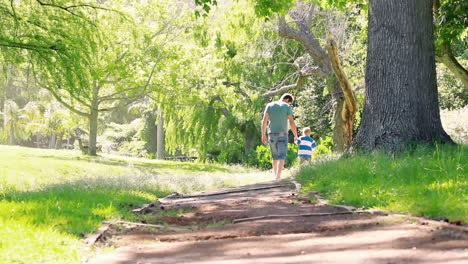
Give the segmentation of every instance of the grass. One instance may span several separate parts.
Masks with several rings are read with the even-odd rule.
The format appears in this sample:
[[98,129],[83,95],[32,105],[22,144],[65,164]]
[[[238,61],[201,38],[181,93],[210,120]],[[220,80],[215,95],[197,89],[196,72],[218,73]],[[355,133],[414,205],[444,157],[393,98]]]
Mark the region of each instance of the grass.
[[82,237],[93,232],[100,226],[102,221],[110,219],[116,220],[135,221],[140,220],[130,210],[172,192],[186,193],[252,183],[272,179],[268,173],[239,167],[223,166],[211,164],[188,163],[128,158],[113,156],[87,157],[73,151],[36,149],[10,146],[0,146],[0,263],[81,263],[85,255]]
[[468,221],[468,180],[467,176],[468,162],[468,145],[459,146],[439,146],[432,148],[425,146],[421,146],[412,151],[408,151],[394,158],[382,153],[376,153],[372,155],[359,155],[348,158],[336,159],[317,162],[309,166],[303,167],[297,172],[296,178],[303,186],[303,191],[318,191],[334,204],[345,204],[360,207],[386,210],[433,218],[446,218],[450,220],[461,220]]

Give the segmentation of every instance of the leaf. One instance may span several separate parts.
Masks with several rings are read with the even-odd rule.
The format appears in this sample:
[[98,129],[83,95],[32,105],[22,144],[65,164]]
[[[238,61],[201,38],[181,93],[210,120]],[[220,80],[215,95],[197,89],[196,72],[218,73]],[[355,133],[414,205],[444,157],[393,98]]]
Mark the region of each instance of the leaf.
[[205,4],[204,3],[203,9],[208,13],[211,9],[209,5]]
[[363,10],[367,12],[368,12],[368,4],[359,4],[359,7]]
[[323,94],[321,95],[325,96],[329,94],[329,91],[328,87],[325,87],[323,91]]

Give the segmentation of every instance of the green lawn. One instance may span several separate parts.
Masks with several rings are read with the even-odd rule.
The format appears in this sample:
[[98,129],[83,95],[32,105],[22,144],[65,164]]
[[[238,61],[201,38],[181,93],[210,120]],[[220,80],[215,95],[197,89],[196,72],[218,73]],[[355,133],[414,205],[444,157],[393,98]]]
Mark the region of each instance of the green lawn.
[[433,218],[447,218],[451,220],[461,220],[468,221],[468,145],[461,146],[439,146],[433,148],[421,146],[412,151],[408,151],[395,157],[391,157],[382,153],[376,153],[372,155],[362,155],[346,158],[317,162],[301,169],[296,176],[297,180],[303,184],[303,191],[319,191],[331,201],[331,203],[353,205],[359,207],[381,209]]
[[175,191],[184,193],[271,180],[272,176],[267,173],[240,167],[127,158],[112,156],[90,157],[84,156],[74,151],[35,149],[0,145],[0,263],[79,263],[87,253],[83,253],[84,246],[82,239],[85,235],[94,232],[100,225],[103,220],[110,219],[136,220],[136,216],[130,213],[131,209]]

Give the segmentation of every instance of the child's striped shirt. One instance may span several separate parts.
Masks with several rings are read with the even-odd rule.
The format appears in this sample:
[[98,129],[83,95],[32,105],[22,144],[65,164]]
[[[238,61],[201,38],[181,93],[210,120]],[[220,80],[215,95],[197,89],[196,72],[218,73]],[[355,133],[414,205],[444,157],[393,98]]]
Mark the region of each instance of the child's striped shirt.
[[300,157],[311,158],[313,148],[314,148],[317,146],[315,141],[314,140],[314,139],[309,136],[302,136],[298,139],[297,144],[299,145],[298,150],[298,156]]

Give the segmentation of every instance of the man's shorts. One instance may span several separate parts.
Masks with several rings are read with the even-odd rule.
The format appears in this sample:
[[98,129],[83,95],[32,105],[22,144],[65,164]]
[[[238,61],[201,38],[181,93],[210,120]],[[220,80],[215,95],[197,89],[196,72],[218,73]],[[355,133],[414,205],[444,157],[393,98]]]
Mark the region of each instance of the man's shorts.
[[287,133],[270,133],[269,136],[269,144],[271,149],[272,159],[275,160],[285,160],[286,158],[287,151],[288,145],[287,146],[288,141],[288,137]]

